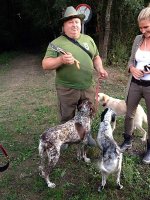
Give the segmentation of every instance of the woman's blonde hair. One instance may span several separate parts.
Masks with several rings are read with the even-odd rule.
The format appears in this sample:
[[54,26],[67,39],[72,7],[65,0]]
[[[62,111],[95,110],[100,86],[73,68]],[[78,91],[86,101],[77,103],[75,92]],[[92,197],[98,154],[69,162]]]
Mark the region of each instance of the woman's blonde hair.
[[141,10],[141,11],[138,16],[138,19],[137,19],[139,23],[141,20],[150,20],[150,2],[149,5]]

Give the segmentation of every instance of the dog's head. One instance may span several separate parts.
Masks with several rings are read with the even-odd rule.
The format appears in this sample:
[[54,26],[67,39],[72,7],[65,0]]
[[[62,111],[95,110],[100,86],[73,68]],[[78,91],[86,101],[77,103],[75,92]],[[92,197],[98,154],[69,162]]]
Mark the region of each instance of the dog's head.
[[85,116],[89,116],[90,117],[94,116],[95,112],[95,109],[92,103],[87,99],[80,101],[79,102],[77,106],[78,111],[82,112]]
[[103,93],[98,93],[98,100],[103,107],[106,107],[107,105],[108,99],[109,101],[109,96]]
[[101,114],[101,122],[104,121],[109,121],[111,123],[115,122],[116,115],[114,111],[112,109],[108,108],[106,108]]

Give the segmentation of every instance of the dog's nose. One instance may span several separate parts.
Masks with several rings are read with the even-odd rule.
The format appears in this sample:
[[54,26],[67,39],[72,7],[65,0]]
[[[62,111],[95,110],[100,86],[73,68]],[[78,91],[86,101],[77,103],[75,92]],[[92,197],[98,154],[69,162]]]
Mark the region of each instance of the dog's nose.
[[105,107],[106,105],[106,103],[103,103],[102,106]]

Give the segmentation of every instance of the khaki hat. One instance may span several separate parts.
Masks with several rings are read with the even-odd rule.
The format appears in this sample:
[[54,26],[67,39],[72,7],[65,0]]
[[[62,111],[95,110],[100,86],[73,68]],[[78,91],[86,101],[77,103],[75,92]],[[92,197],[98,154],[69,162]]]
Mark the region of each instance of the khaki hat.
[[72,6],[68,7],[67,7],[64,14],[64,17],[59,20],[61,23],[62,23],[70,19],[75,18],[79,18],[82,22],[84,20],[85,16],[84,14],[78,14],[78,13],[74,7]]

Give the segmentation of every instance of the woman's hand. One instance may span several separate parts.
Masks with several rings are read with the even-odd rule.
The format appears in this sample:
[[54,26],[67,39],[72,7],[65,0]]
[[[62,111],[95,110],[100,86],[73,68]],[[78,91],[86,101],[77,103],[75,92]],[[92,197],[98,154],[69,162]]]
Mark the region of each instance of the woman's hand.
[[144,74],[150,74],[150,71],[143,71]]
[[135,79],[139,79],[144,76],[144,72],[132,66],[130,67],[130,71],[132,75]]

